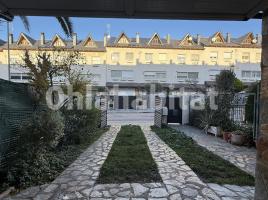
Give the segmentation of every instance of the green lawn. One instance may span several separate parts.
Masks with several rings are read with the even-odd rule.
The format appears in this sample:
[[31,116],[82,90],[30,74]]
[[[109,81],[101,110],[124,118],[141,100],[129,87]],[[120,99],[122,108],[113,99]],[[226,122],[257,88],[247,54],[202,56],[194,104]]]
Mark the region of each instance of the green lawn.
[[123,183],[136,182],[140,183],[151,182],[162,182],[160,175],[159,175],[157,167],[153,159],[147,144],[144,134],[139,126],[133,126],[129,125],[127,126],[123,126],[117,136],[110,152],[101,170],[97,183]]
[[238,185],[243,186],[245,185],[254,186],[254,177],[241,170],[229,162],[216,155],[204,148],[198,145],[192,138],[188,137],[182,133],[174,130],[170,128],[162,128],[152,127],[152,130],[169,146],[183,159],[186,163],[203,181],[207,183],[228,184]]

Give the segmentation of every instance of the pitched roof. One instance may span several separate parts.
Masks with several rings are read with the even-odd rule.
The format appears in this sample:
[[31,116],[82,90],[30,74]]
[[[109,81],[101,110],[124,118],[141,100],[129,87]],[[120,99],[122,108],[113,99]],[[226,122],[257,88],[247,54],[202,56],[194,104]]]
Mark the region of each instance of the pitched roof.
[[19,39],[17,41],[17,45],[21,45],[18,43],[23,39],[25,39],[31,47],[32,46],[33,46],[35,42],[35,40],[26,34],[24,33],[20,33]]

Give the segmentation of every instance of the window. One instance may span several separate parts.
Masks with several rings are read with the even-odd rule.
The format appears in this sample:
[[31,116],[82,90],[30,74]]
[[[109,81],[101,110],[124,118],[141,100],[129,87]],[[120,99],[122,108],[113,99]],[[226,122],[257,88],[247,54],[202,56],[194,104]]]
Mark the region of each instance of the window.
[[129,52],[127,52],[126,55],[126,61],[129,62],[133,62],[134,57],[133,53]]
[[250,61],[250,53],[248,52],[243,52],[242,55],[242,62],[245,63],[249,63]]
[[177,72],[177,79],[180,81],[197,81],[198,79],[199,73],[197,72]]
[[224,52],[224,59],[227,60],[232,59],[232,52]]
[[101,64],[101,58],[96,56],[93,56],[92,59],[92,64]]
[[256,53],[256,62],[261,62],[261,53]]
[[156,81],[166,79],[166,72],[164,71],[146,71],[145,70],[144,75],[145,80]]
[[152,63],[153,59],[153,54],[151,53],[145,53],[145,62],[148,63]]
[[161,62],[165,62],[169,59],[167,59],[167,54],[165,53],[159,53],[159,61]]
[[192,54],[191,57],[192,64],[199,64],[199,55],[197,54]]
[[30,78],[30,76],[26,73],[11,73],[10,75],[10,79],[13,80],[29,80]]
[[210,55],[210,59],[212,62],[216,62],[218,58],[218,52],[211,52]]
[[261,72],[259,71],[242,71],[242,78],[260,78],[261,76]]
[[124,81],[128,80],[132,80],[134,79],[133,75],[133,71],[131,70],[112,70],[111,73],[111,77],[113,80]]
[[115,52],[111,54],[111,58],[112,62],[119,62],[119,60],[120,54],[117,52]]
[[178,57],[178,64],[185,64],[185,59],[186,61],[185,56],[184,54],[183,54],[179,54]]

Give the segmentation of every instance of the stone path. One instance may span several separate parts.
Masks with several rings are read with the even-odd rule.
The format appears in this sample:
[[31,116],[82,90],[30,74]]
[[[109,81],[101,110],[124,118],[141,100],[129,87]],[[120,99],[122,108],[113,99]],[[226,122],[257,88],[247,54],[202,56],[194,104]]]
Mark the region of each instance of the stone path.
[[87,199],[94,185],[99,174],[101,168],[112,146],[114,140],[117,134],[120,129],[120,126],[112,126],[109,131],[105,133],[94,143],[73,163],[58,177],[50,184],[44,188],[36,194],[36,187],[32,188],[32,191],[26,190],[14,197],[6,199],[27,200],[60,200],[83,199]]
[[23,200],[71,200],[75,199],[82,200],[86,200],[90,199],[95,200],[173,200],[252,200],[254,195],[254,188],[250,187],[243,187],[228,185],[206,184],[201,181],[197,176],[174,151],[165,144],[155,133],[151,131],[149,126],[145,125],[142,128],[148,143],[149,148],[156,163],[161,177],[163,181],[162,183],[134,183],[112,184],[95,184],[101,168],[112,146],[114,140],[121,126],[114,126],[90,147],[72,164],[57,178],[51,184],[40,187],[35,187],[28,189],[14,197],[6,199]]
[[256,155],[256,149],[254,148],[250,148],[232,145],[219,138],[209,135],[206,134],[201,130],[194,127],[183,125],[169,125],[173,128],[180,131],[185,133],[188,136],[194,139],[199,145],[204,147],[210,151],[230,162],[239,168],[254,176],[255,175]]

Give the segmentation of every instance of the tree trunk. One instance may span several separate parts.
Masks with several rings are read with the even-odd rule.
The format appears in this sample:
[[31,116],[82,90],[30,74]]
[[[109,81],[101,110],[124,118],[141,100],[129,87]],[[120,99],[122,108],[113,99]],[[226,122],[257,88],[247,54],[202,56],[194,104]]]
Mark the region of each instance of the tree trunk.
[[256,177],[255,200],[268,200],[268,12],[266,12],[263,18],[262,36],[263,34],[262,41],[262,62],[261,66],[262,70],[261,91],[260,96],[261,94],[260,101],[260,132],[257,141],[257,154]]

